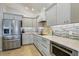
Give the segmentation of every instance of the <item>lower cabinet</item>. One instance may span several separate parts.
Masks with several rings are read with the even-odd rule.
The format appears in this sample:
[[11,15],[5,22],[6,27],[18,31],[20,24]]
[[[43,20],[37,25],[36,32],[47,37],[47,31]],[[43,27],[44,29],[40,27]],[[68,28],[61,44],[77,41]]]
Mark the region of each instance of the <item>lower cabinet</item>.
[[23,43],[24,44],[29,44],[34,43],[35,45],[38,49],[43,55],[50,56],[50,41],[40,36],[32,34],[24,34],[22,35]]
[[33,35],[31,34],[22,34],[22,43],[25,44],[29,44],[33,43]]
[[50,55],[50,41],[40,36],[34,35],[33,34],[34,39],[35,40],[33,40],[35,45],[43,55],[51,56]]

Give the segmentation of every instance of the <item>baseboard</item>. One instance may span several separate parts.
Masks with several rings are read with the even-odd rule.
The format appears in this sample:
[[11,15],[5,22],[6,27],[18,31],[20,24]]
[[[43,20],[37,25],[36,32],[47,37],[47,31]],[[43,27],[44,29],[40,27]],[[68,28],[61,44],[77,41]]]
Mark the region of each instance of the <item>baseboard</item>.
[[31,44],[22,44],[22,46],[31,45],[33,45],[33,43],[29,43]]

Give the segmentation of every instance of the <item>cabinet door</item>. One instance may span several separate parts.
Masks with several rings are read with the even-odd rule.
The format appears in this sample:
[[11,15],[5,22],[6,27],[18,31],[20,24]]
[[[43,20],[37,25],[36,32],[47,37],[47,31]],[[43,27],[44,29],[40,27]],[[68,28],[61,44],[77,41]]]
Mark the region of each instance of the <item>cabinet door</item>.
[[71,16],[71,4],[69,3],[64,3],[63,6],[63,14],[64,24],[70,24],[71,22],[71,18],[70,20]]
[[39,50],[40,50],[40,37],[38,36],[36,36],[36,45]]
[[22,20],[22,16],[16,15],[14,15],[14,19],[18,20]]
[[36,38],[34,34],[33,35],[33,41],[36,46]]
[[53,7],[52,5],[52,7],[47,10],[49,11],[46,11],[46,19],[48,23],[48,25],[52,26],[57,24],[55,23],[57,22],[56,19],[57,21],[56,17],[57,19],[56,15],[57,17],[56,12],[57,8],[55,4]]
[[50,41],[44,38],[43,37],[41,41],[42,51],[43,51],[45,55],[50,55]]
[[32,27],[33,25],[33,19],[25,18],[23,18],[22,23],[23,27]]
[[3,15],[3,19],[14,19],[14,15],[12,14],[4,13]]
[[65,4],[61,3],[58,3],[57,6],[57,25],[67,24],[70,23],[70,4],[68,3],[63,3]]
[[33,43],[33,36],[28,34],[23,34],[22,38],[23,40],[23,44],[29,44]]
[[11,19],[22,20],[22,16],[20,15],[11,14],[7,13],[4,13],[3,15],[3,19]]
[[40,36],[39,37],[38,41],[39,39],[39,50],[40,50],[42,54],[46,55],[50,55],[50,41]]
[[33,41],[36,47],[37,47],[37,39],[36,35],[33,35]]
[[34,36],[34,40],[33,40],[35,45],[43,55],[50,55],[50,41],[40,36],[34,35],[33,38]]
[[33,41],[36,47],[41,51],[42,47],[41,49],[41,43],[40,42],[41,38],[39,36],[35,35],[33,35]]
[[71,3],[71,23],[79,23],[79,3]]
[[9,15],[7,14],[3,14],[3,19],[9,19]]

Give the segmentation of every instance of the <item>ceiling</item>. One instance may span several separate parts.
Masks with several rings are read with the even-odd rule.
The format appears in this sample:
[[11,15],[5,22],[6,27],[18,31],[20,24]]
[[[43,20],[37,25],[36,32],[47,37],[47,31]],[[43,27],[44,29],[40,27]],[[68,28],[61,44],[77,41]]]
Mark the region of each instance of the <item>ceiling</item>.
[[43,8],[47,8],[51,3],[22,3],[22,4],[25,8],[26,9],[30,10],[32,13],[40,13],[40,12]]
[[[24,14],[25,16],[25,14],[30,15],[30,14],[34,16],[38,15],[41,11],[41,10],[49,7],[52,3],[2,3],[2,4],[6,9],[8,11],[13,11],[11,12],[15,11],[13,12],[19,12]],[[1,4],[0,3],[0,5],[1,5]]]

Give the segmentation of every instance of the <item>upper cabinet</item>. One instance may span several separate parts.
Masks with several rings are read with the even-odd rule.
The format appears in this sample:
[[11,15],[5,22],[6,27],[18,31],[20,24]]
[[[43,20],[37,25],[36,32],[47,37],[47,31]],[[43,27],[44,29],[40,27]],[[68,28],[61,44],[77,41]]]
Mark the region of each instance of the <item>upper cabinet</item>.
[[46,12],[46,18],[48,25],[53,26],[51,25],[56,25],[57,23],[57,6],[55,4],[52,8],[52,5]]
[[22,17],[24,16],[21,15],[8,13],[3,13],[3,19],[11,19],[18,20],[22,20]]
[[57,6],[57,12],[56,10],[57,14],[56,15],[57,19],[57,23],[55,24],[59,25],[64,24],[69,24],[70,22],[70,4],[68,3],[59,3],[55,6]]
[[79,4],[77,3],[56,3],[55,5],[51,5],[50,9],[49,7],[48,10],[45,11],[46,15],[45,13],[45,17],[47,21],[50,26],[56,25],[60,25],[74,23],[78,23],[79,21],[79,15],[78,17],[79,13]]
[[79,3],[72,3],[71,6],[71,23],[79,23]]
[[23,18],[22,21],[23,27],[32,27],[33,25],[33,20],[28,18]]
[[4,13],[3,15],[3,19],[14,19],[14,16],[11,14]]

